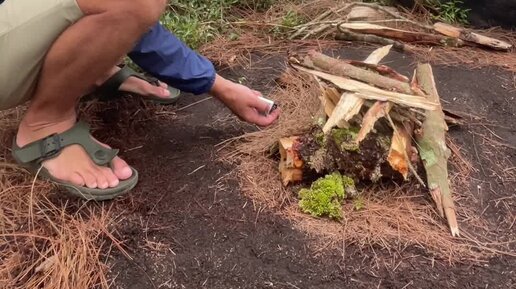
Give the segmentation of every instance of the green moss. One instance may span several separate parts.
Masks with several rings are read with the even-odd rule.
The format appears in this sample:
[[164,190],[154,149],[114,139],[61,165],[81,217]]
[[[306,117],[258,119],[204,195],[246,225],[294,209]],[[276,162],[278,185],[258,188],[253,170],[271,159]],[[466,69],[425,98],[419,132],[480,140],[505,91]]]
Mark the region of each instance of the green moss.
[[348,129],[344,128],[340,128],[334,129],[331,132],[332,137],[335,142],[342,150],[353,151],[357,151],[359,150],[359,146],[357,145],[355,141],[358,133],[359,132],[359,128],[353,128],[353,127]]
[[323,132],[322,131],[318,131],[320,132],[317,132],[314,136],[316,143],[321,146],[324,146],[326,142],[325,141],[325,136]]
[[354,188],[354,184],[353,180],[347,177],[343,177],[340,173],[336,172],[317,180],[312,184],[310,189],[305,188],[300,190],[299,195],[300,198],[299,205],[303,212],[308,213],[315,217],[327,216],[333,219],[342,219],[341,201],[344,199],[346,192],[346,188]]

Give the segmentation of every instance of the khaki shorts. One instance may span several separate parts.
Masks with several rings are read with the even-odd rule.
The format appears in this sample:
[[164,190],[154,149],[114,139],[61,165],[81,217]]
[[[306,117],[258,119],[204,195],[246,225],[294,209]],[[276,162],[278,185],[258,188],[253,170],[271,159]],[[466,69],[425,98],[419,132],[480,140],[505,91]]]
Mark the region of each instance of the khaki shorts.
[[23,103],[30,99],[36,86],[45,55],[53,43],[65,29],[81,18],[83,14],[75,0],[6,0],[0,7],[0,110],[11,108]]

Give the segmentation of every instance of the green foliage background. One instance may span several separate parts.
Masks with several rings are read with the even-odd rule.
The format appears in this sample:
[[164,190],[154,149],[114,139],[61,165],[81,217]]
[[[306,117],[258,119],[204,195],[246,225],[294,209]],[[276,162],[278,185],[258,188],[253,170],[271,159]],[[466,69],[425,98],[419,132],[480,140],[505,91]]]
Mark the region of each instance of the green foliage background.
[[191,47],[195,49],[203,44],[209,42],[216,35],[222,32],[225,28],[228,21],[234,20],[230,12],[231,8],[245,8],[257,11],[262,11],[267,9],[277,1],[275,0],[264,0],[260,1],[244,0],[176,0],[170,2],[167,10],[161,18],[161,23]]

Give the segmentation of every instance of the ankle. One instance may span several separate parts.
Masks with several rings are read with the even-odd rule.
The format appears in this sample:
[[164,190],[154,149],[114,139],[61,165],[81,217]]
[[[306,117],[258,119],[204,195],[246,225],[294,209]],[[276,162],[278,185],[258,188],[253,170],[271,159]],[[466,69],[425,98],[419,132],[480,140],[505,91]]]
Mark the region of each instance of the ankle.
[[21,121],[19,125],[16,140],[17,145],[20,147],[37,140],[48,136],[54,133],[61,133],[67,130],[73,126],[76,121],[75,117],[69,118],[71,117],[55,118],[46,118],[40,119],[31,117],[27,114]]

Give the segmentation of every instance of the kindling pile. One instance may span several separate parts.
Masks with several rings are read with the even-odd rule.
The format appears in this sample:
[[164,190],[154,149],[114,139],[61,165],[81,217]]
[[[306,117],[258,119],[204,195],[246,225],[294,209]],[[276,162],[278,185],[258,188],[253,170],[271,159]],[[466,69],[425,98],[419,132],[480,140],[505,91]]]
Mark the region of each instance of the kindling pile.
[[286,136],[278,141],[281,156],[279,168],[284,186],[313,178],[315,174],[321,178],[313,182],[310,188],[302,189],[299,193],[301,209],[315,216],[327,216],[340,219],[340,202],[347,196],[353,197],[358,195],[354,182],[373,183],[387,180],[396,181],[418,181],[431,195],[441,216],[446,218],[453,236],[458,236],[459,232],[453,200],[449,184],[447,166],[450,153],[446,145],[447,121],[456,124],[457,120],[447,115],[441,106],[431,66],[419,63],[411,79],[386,66],[378,63],[390,52],[392,44],[375,50],[364,62],[338,59],[313,51],[305,55],[290,58],[289,62],[297,72],[312,75],[320,85],[321,112],[310,132],[304,135]]

